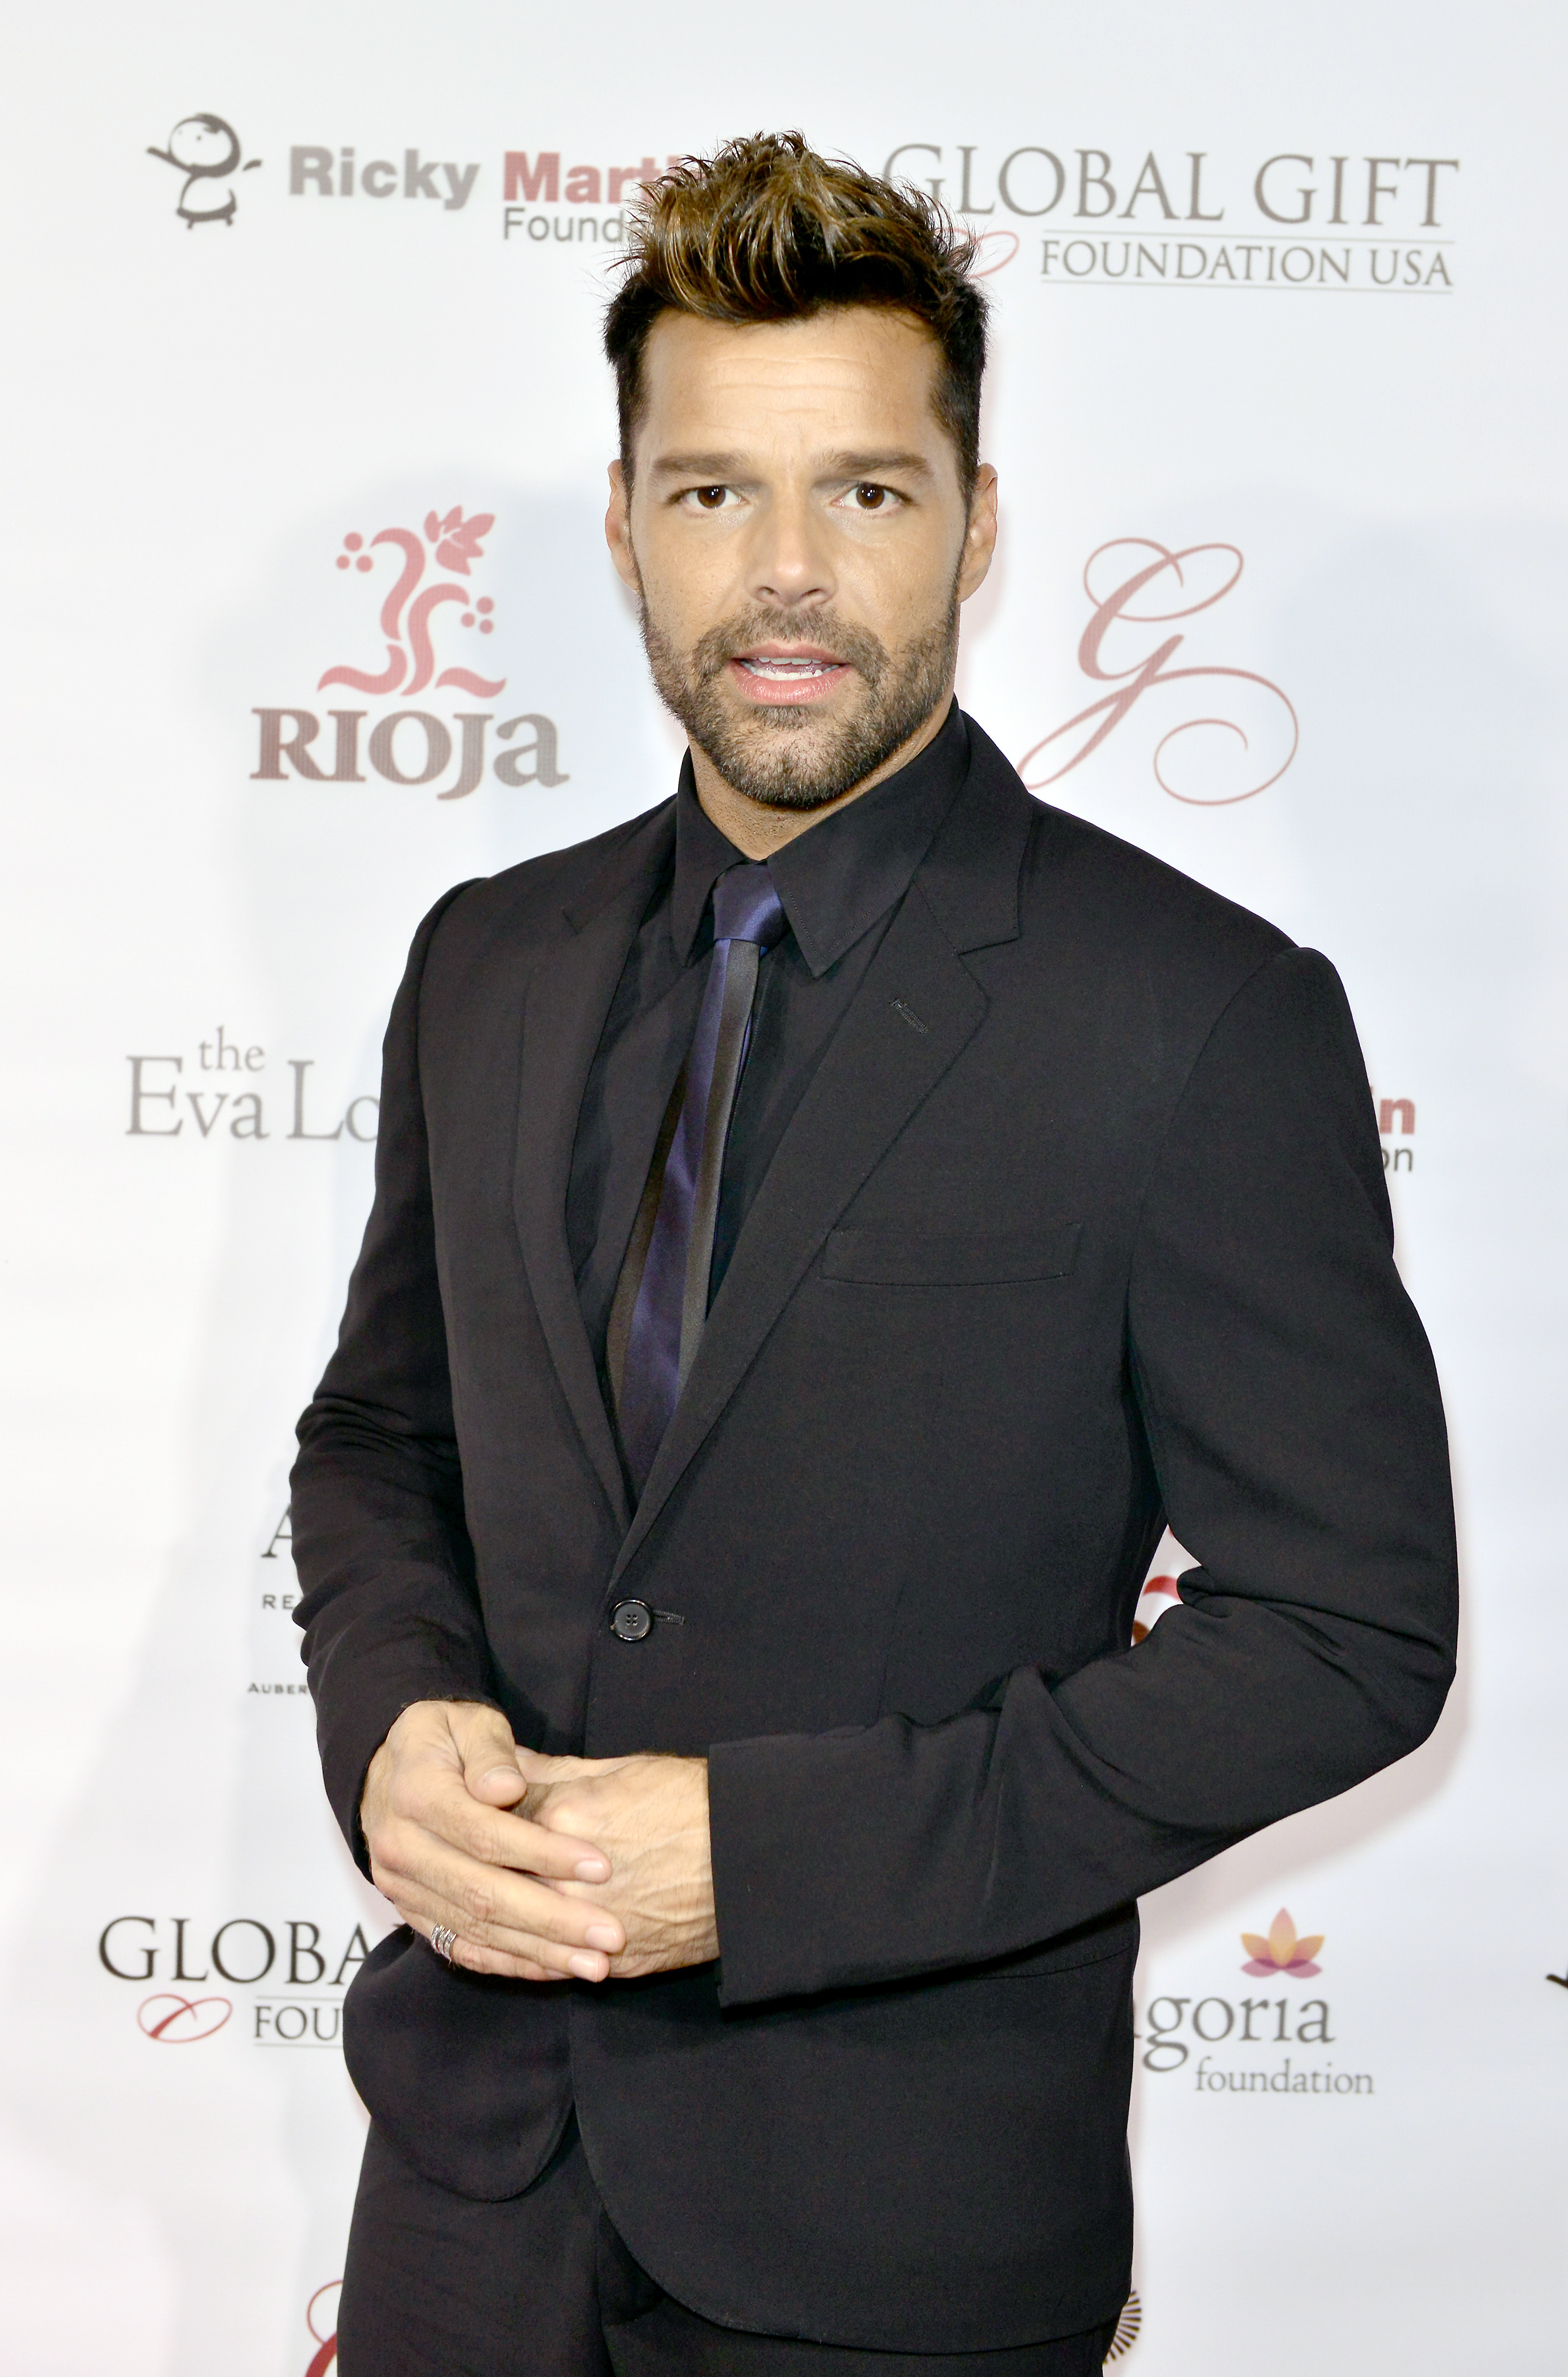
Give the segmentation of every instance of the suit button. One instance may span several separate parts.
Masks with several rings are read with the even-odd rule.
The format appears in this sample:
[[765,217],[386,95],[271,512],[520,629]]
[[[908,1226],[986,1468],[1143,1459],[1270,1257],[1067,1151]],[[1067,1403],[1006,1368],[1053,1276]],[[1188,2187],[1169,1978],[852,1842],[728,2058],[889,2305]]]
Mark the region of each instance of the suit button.
[[640,1599],[623,1600],[615,1606],[610,1620],[611,1630],[617,1638],[626,1642],[640,1642],[650,1634],[653,1622],[652,1613],[648,1605]]

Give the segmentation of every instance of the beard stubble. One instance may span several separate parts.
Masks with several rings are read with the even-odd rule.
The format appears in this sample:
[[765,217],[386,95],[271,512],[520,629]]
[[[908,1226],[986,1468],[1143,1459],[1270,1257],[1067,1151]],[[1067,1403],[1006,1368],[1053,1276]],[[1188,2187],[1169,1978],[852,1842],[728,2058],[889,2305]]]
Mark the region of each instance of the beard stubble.
[[[895,654],[868,630],[837,619],[829,607],[803,615],[758,606],[709,631],[684,655],[653,622],[644,599],[640,611],[641,631],[655,689],[687,733],[733,790],[764,806],[808,811],[837,800],[881,767],[928,720],[951,679],[957,649],[959,607],[956,573],[943,618]],[[724,673],[732,657],[760,643],[818,642],[856,670],[866,692],[833,729],[824,747],[809,731],[820,723],[813,706],[764,708],[738,715],[724,692]]]

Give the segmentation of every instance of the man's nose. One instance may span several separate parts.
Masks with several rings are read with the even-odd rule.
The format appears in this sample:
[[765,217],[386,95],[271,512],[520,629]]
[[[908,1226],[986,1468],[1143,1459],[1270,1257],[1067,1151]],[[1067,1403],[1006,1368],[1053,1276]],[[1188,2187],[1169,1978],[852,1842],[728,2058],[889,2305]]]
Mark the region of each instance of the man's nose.
[[812,607],[831,600],[835,591],[829,531],[808,496],[784,493],[764,508],[754,530],[748,556],[748,592],[754,601],[781,608]]

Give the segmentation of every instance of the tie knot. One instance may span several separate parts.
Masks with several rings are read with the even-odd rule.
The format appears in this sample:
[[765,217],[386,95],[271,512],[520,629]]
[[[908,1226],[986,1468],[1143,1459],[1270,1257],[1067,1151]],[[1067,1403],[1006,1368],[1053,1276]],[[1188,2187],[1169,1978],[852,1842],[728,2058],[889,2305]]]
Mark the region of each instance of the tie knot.
[[765,862],[740,864],[726,870],[715,882],[712,896],[715,942],[740,939],[757,944],[765,950],[772,948],[785,933],[787,919]]

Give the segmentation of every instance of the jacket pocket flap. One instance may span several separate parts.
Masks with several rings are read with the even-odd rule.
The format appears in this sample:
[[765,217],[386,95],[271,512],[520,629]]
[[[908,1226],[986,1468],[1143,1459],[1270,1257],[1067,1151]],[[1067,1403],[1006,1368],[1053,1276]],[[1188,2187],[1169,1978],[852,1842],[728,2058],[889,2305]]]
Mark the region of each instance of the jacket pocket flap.
[[1082,1224],[1075,1222],[1034,1231],[939,1233],[900,1224],[835,1230],[828,1236],[823,1261],[824,1278],[856,1283],[916,1285],[954,1285],[1023,1283],[1064,1276],[1073,1269]]

